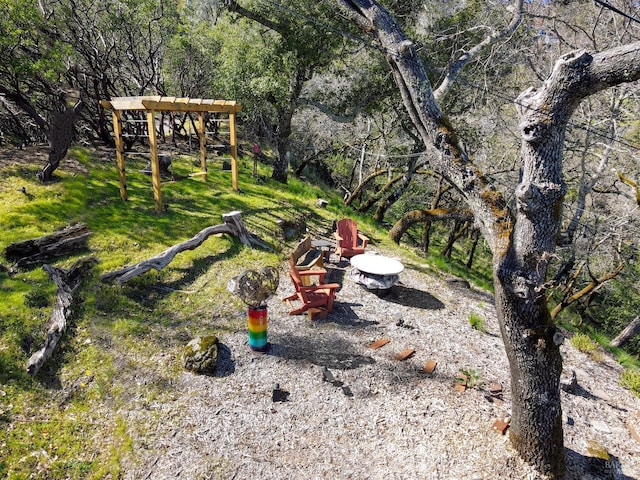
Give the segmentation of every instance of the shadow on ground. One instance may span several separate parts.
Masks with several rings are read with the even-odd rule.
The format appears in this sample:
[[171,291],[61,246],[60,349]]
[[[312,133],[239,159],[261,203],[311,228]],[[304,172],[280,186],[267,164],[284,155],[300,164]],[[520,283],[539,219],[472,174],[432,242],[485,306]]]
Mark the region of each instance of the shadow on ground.
[[303,361],[329,368],[343,370],[359,368],[364,365],[376,363],[372,357],[359,354],[355,352],[352,345],[344,339],[325,334],[317,337],[287,336],[273,335],[269,354],[287,359]]
[[[396,285],[387,291],[381,290],[377,291],[371,291],[371,293],[376,294],[383,300],[409,307],[428,310],[437,310],[445,308],[445,304],[437,298],[427,292],[402,285]],[[365,291],[367,289],[363,287]]]
[[565,476],[565,480],[637,480],[637,477],[632,477],[624,474],[619,459],[613,455],[607,460],[581,454],[567,447],[566,452],[566,460],[567,472]]
[[234,362],[231,350],[227,345],[220,343],[218,345],[218,357],[217,364],[215,372],[215,377],[226,377],[232,375],[235,371],[235,362]]

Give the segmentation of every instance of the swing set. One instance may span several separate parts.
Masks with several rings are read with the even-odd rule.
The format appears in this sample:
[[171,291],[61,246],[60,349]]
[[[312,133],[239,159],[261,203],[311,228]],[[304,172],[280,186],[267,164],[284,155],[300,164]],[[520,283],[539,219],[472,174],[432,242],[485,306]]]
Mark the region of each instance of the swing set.
[[120,195],[123,200],[128,200],[125,167],[125,154],[123,136],[123,112],[140,111],[146,113],[146,127],[150,152],[151,173],[156,212],[161,213],[163,209],[159,160],[155,118],[157,112],[192,112],[198,114],[198,124],[197,128],[200,146],[200,159],[201,171],[191,175],[200,175],[205,181],[207,177],[206,152],[206,139],[207,135],[205,114],[227,114],[229,127],[229,143],[231,158],[231,169],[232,187],[234,191],[238,191],[238,169],[235,116],[237,112],[241,110],[241,106],[234,101],[153,96],[138,96],[136,97],[115,97],[110,100],[99,101],[103,108],[112,110],[113,126],[116,148],[116,159],[119,173],[120,189]]

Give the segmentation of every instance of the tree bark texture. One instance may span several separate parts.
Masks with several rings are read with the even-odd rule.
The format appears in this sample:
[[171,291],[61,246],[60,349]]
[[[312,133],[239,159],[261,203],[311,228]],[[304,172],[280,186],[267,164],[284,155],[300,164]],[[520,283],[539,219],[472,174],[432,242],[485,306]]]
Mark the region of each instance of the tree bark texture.
[[91,233],[87,225],[83,223],[77,223],[66,227],[51,234],[40,237],[11,244],[5,248],[5,255],[7,260],[15,262],[15,267],[23,267],[31,265],[58,257],[79,252],[88,248],[87,243],[89,237]]
[[50,149],[47,164],[43,167],[42,171],[37,174],[37,178],[42,182],[47,182],[51,181],[53,177],[53,173],[58,167],[60,163],[65,156],[73,140],[74,124],[77,118],[77,114],[83,103],[79,101],[75,106],[66,108],[64,112],[55,113],[51,121],[49,136]]
[[561,478],[564,471],[564,456],[560,388],[561,358],[559,348],[562,338],[553,323],[546,302],[545,285],[548,263],[556,245],[565,191],[562,164],[563,145],[567,123],[573,111],[585,97],[614,85],[640,78],[640,43],[630,44],[593,55],[583,51],[569,53],[558,60],[549,78],[541,88],[527,90],[517,100],[522,142],[521,152],[523,176],[515,191],[516,211],[508,209],[503,195],[498,193],[460,147],[453,128],[438,107],[425,71],[414,48],[387,11],[374,0],[333,0],[343,13],[374,41],[386,58],[408,113],[427,146],[434,146],[438,154],[430,158],[430,168],[443,176],[456,187],[473,212],[475,220],[493,253],[495,301],[503,339],[510,367],[513,405],[511,429],[512,443],[523,458],[549,477]]
[[42,348],[33,354],[27,362],[26,369],[30,375],[34,375],[38,372],[45,362],[49,359],[67,327],[67,320],[71,314],[72,310],[73,293],[80,284],[83,278],[94,265],[97,260],[89,258],[76,262],[72,268],[68,270],[60,269],[47,264],[42,267],[55,283],[57,287],[56,299],[54,307],[51,314],[45,342]]
[[274,168],[272,174],[273,179],[282,183],[286,183],[288,179],[290,138],[292,129],[291,125],[292,119],[298,105],[298,100],[302,91],[302,87],[308,78],[304,68],[298,65],[294,78],[291,83],[288,104],[280,109],[278,116],[277,135],[277,157],[274,163]]
[[223,225],[210,226],[204,229],[187,241],[174,245],[156,256],[133,265],[124,267],[118,270],[106,273],[101,276],[101,280],[106,281],[113,281],[118,285],[122,285],[132,279],[153,269],[158,271],[167,266],[177,254],[187,250],[193,250],[202,244],[206,239],[215,234],[229,234],[238,238],[242,244],[252,247],[268,248],[268,246],[247,230],[242,220],[240,212],[236,211],[223,215]]

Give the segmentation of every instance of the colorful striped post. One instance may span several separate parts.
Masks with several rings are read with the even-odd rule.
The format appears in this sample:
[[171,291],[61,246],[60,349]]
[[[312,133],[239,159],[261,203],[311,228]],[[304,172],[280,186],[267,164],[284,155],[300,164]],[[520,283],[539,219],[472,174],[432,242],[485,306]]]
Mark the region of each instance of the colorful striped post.
[[267,335],[267,305],[261,305],[257,306],[248,306],[248,326],[249,346],[251,350],[259,352],[266,352],[268,348]]

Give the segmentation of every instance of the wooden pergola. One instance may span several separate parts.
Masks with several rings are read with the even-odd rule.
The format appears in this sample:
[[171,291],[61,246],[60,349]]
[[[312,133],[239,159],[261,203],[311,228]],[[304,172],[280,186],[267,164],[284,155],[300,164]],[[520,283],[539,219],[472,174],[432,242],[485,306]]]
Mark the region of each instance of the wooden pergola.
[[198,114],[198,133],[200,145],[200,156],[201,170],[198,174],[206,177],[207,172],[206,157],[206,148],[205,113],[227,113],[229,119],[232,187],[234,191],[238,191],[238,169],[236,136],[235,115],[242,107],[234,101],[205,99],[199,99],[153,96],[140,96],[136,97],[117,97],[99,102],[104,108],[112,110],[113,125],[116,148],[116,159],[119,172],[120,188],[120,193],[123,200],[128,200],[125,169],[125,155],[122,138],[122,111],[146,111],[153,190],[157,213],[163,210],[162,202],[161,183],[158,155],[158,148],[155,124],[155,114],[162,111],[181,112],[194,112]]

